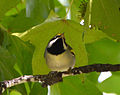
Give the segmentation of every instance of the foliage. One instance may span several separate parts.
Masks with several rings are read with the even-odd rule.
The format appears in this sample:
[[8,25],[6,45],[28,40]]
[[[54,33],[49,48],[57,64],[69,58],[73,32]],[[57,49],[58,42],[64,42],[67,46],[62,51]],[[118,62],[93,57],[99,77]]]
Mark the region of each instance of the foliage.
[[[120,21],[120,0],[67,0],[67,4],[62,3],[57,0],[20,0],[1,0],[0,3],[0,81],[7,80],[27,74],[45,74],[50,71],[45,63],[44,54],[45,49],[48,42],[52,37],[58,33],[65,33],[65,37],[67,42],[74,49],[76,56],[76,67],[90,64],[94,64],[98,63],[105,64],[107,63],[112,64],[120,64],[120,41],[119,43],[120,37],[120,27],[119,29]],[[120,84],[119,77],[120,79],[119,72],[112,73],[112,76],[108,79],[102,82],[103,83],[98,83],[97,78],[98,80],[99,73],[95,72],[83,75],[65,77],[63,82],[51,86],[50,95],[62,95],[67,94],[71,95],[75,94],[76,95],[80,94],[85,95],[102,95],[102,92],[113,93],[120,94],[119,84]],[[11,88],[6,90],[2,95],[34,95],[32,94],[39,95],[47,95],[47,88],[42,88],[39,83],[26,83]],[[67,14],[68,16],[68,11],[71,11],[71,20],[66,20]],[[79,24],[82,19],[86,20],[85,21],[85,25],[81,25]],[[91,28],[87,27],[91,24]],[[69,10],[66,12],[66,8]]]

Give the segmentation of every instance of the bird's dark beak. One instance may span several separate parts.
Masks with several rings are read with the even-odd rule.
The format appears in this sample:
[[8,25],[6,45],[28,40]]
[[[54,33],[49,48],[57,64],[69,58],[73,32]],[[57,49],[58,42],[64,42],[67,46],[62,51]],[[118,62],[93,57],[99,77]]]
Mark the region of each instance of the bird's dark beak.
[[60,33],[56,35],[61,36],[58,38],[64,38],[64,33]]
[[61,38],[64,38],[64,33],[62,33],[61,36]]

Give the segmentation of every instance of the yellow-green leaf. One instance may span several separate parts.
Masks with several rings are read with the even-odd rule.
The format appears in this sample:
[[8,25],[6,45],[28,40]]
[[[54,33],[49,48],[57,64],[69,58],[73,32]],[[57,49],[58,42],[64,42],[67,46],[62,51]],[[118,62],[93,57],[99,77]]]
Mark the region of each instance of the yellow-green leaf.
[[65,34],[66,42],[72,47],[75,52],[76,56],[76,66],[85,65],[87,64],[87,56],[84,44],[82,40],[83,27],[79,24],[72,21],[60,20],[59,21],[47,22],[45,23],[32,28],[26,32],[26,34],[21,38],[24,39],[26,41],[30,41],[30,43],[32,43],[35,47],[35,51],[33,56],[32,63],[33,73],[36,74],[43,73],[47,73],[48,69],[48,67],[46,65],[44,58],[44,52],[48,42],[49,42],[50,39],[58,33],[62,33],[64,32]]

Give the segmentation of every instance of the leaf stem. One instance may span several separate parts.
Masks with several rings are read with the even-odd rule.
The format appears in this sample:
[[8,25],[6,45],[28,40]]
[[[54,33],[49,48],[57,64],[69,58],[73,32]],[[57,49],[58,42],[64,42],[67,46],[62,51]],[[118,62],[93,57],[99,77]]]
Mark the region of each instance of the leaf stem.
[[68,8],[68,9],[64,18],[65,19],[66,19],[69,12],[74,0],[72,0],[69,7]]

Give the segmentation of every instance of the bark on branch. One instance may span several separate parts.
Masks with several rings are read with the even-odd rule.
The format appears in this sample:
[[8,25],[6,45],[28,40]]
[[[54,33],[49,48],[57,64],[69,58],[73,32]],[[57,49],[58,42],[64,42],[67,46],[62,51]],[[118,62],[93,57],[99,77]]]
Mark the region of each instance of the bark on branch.
[[63,75],[75,75],[83,73],[88,73],[96,71],[97,72],[101,72],[112,71],[112,72],[116,71],[120,71],[120,64],[114,64],[116,65],[108,64],[95,64],[91,65],[84,66],[78,67],[76,67],[67,71],[61,72],[53,71],[55,72],[49,72],[49,74],[43,75],[25,75],[11,80],[7,80],[0,82],[0,95],[4,92],[6,88],[9,88],[16,85],[27,82],[40,82],[43,87],[47,87],[48,85],[52,85],[58,82],[61,82],[63,79]]

